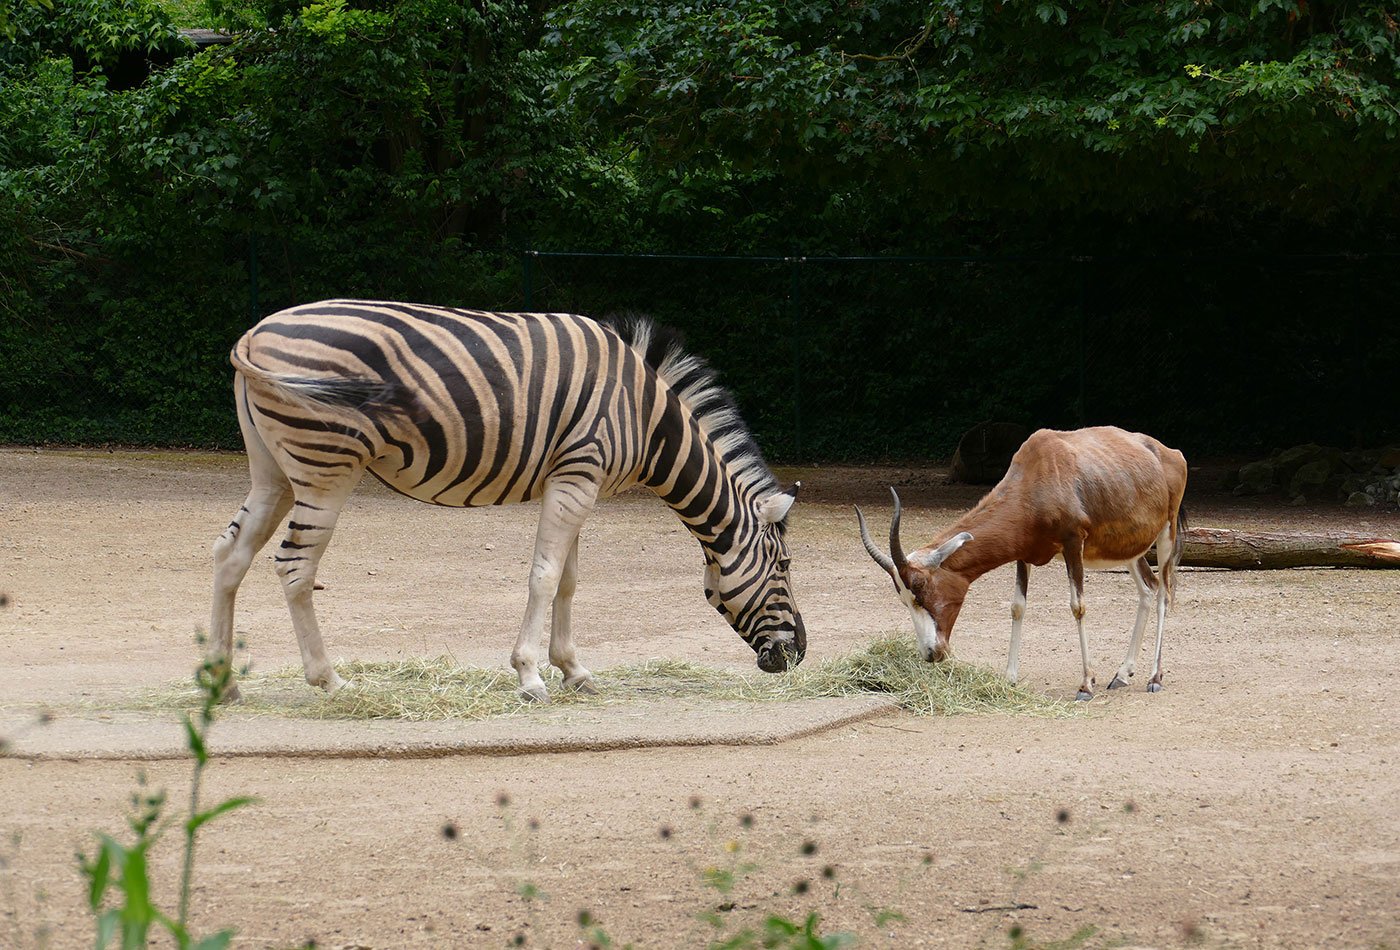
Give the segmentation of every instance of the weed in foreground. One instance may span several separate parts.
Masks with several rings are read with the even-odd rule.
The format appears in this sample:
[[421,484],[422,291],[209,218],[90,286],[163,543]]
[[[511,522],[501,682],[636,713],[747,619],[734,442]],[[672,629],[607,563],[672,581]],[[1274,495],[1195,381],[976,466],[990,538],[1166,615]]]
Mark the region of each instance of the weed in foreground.
[[[854,933],[824,929],[821,908],[857,905],[882,931],[905,921],[902,914],[885,905],[864,900],[856,886],[844,884],[836,866],[823,858],[819,843],[808,834],[761,856],[750,841],[757,822],[753,814],[745,813],[730,821],[703,818],[705,845],[698,855],[682,850],[680,860],[700,889],[699,903],[684,916],[691,918],[688,929],[680,919],[666,937],[670,946],[708,950],[833,950],[857,944]],[[512,816],[513,801],[503,792],[496,797],[514,863],[523,866],[524,874],[497,870],[500,877],[509,878],[512,896],[520,902],[525,919],[507,933],[505,946],[547,946],[548,921],[541,918],[552,899],[528,873],[542,861],[533,841],[539,825],[533,821],[523,825]],[[594,910],[584,908],[576,912],[577,945],[595,950],[631,950],[635,945],[614,935]],[[668,824],[658,829],[658,839],[679,848],[683,836]],[[796,879],[785,885],[774,885],[774,868],[796,866]],[[457,824],[449,819],[439,831],[447,841],[457,842],[462,837]],[[705,810],[700,798],[692,796],[689,809],[699,817]],[[921,871],[933,865],[930,855],[914,870]]]
[[96,833],[100,846],[94,858],[78,854],[80,869],[89,882],[88,903],[96,919],[96,949],[105,950],[115,937],[121,950],[145,950],[153,928],[166,930],[180,950],[224,950],[232,938],[233,930],[225,930],[197,939],[188,930],[188,912],[198,830],[208,821],[254,801],[246,796],[231,797],[204,811],[200,807],[201,782],[208,759],[206,738],[220,700],[231,683],[232,669],[229,663],[205,663],[196,676],[202,699],[196,719],[184,716],[186,741],[194,761],[187,818],[180,824],[185,839],[177,914],[171,918],[155,901],[148,872],[148,855],[174,821],[168,814],[165,790],[147,791],[144,775],[138,776],[138,789],[132,796],[133,813],[127,819],[135,840],[126,846],[107,834]]

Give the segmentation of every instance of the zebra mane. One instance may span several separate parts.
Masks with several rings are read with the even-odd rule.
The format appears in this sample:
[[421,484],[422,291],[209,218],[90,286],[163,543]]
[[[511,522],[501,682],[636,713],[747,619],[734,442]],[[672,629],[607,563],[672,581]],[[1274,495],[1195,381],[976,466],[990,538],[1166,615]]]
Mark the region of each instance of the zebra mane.
[[658,325],[649,317],[633,314],[612,315],[602,321],[624,339],[666,382],[695,417],[701,428],[707,433],[738,484],[756,497],[764,497],[779,490],[777,481],[763,460],[760,448],[742,418],[731,393],[718,382],[718,372],[701,357],[685,352],[683,334],[672,328]]

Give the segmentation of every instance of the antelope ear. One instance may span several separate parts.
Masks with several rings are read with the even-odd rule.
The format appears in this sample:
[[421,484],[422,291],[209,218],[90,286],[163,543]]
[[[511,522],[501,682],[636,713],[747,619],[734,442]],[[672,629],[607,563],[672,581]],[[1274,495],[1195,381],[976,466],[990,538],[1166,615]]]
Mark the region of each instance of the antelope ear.
[[776,523],[782,521],[787,515],[796,499],[797,493],[801,486],[800,480],[789,489],[775,493],[762,501],[759,508],[759,513],[762,520],[768,523]]
[[968,541],[972,540],[973,536],[967,532],[961,532],[931,552],[923,553],[916,552],[908,557],[908,562],[925,570],[936,570],[953,553]]

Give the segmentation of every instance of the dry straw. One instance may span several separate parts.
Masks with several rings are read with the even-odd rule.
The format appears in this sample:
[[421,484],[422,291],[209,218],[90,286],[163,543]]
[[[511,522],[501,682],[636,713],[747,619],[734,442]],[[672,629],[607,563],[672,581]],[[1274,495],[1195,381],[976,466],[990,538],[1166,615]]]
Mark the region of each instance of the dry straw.
[[[778,675],[716,669],[680,661],[658,660],[608,669],[597,674],[601,693],[593,696],[568,690],[556,679],[550,685],[554,705],[597,707],[639,699],[684,698],[758,703],[867,695],[883,695],[911,712],[930,716],[982,712],[1055,717],[1074,715],[1077,707],[1011,684],[995,671],[956,661],[930,664],[921,660],[906,636],[874,640],[866,649]],[[352,661],[338,668],[349,683],[331,698],[306,689],[299,668],[249,674],[241,679],[244,712],[319,719],[356,720],[477,720],[525,713],[538,708],[521,699],[514,670],[462,667],[448,656],[377,662]],[[182,708],[197,699],[193,689],[160,690],[140,705],[149,708]]]

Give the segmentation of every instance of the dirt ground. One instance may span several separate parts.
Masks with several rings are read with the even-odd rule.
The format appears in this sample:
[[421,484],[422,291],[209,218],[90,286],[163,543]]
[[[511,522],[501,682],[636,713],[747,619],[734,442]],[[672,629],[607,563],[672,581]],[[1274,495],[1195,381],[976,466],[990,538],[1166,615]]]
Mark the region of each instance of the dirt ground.
[[[394,948],[588,945],[577,919],[586,910],[616,946],[698,947],[776,914],[859,936],[860,947],[997,947],[1065,941],[1093,927],[1081,945],[1400,948],[1400,726],[1394,713],[1400,572],[1317,570],[1239,573],[1186,569],[1167,628],[1165,692],[1102,689],[1121,659],[1136,599],[1125,574],[1091,575],[1085,593],[1101,689],[1082,714],[1065,720],[989,715],[926,719],[899,712],[774,745],[679,747],[543,754],[371,758],[252,756],[215,759],[206,776],[205,801],[246,793],[259,801],[205,826],[192,903],[195,932],[237,927],[234,948]],[[208,624],[209,547],[246,492],[241,456],[5,450],[0,453],[0,715],[102,718],[144,688],[184,680],[198,660],[192,634]],[[449,512],[415,504],[368,482],[354,496],[323,565],[318,609],[332,656],[365,660],[446,653],[473,665],[505,665],[521,613],[535,506]],[[0,948],[90,947],[94,934],[73,852],[92,849],[94,830],[120,835],[138,772],[184,807],[189,763],[0,758]],[[634,493],[603,503],[585,528],[575,620],[583,656],[606,690],[608,666],[655,656],[749,669],[753,655],[702,599],[699,547],[651,494]],[[907,541],[926,537],[978,497],[978,489],[942,487],[938,470],[814,468],[778,473],[805,482],[789,531],[797,596],[810,634],[809,664],[850,651],[891,630],[911,635],[907,614],[859,544],[850,502],[888,524],[887,483],[901,486]],[[1063,571],[1053,565],[1032,573],[1021,681],[1054,698],[1072,699],[1080,672]],[[1337,527],[1400,535],[1400,515],[1237,499],[1213,492],[1214,474],[1197,470],[1187,499],[1194,525],[1231,527]],[[300,663],[271,567],[258,564],[243,587],[236,620],[257,669]],[[974,585],[952,641],[959,658],[1004,667],[1013,571],[1005,567]],[[173,828],[151,856],[159,899],[174,910],[180,835]],[[297,741],[298,721],[262,716],[268,734]]]

